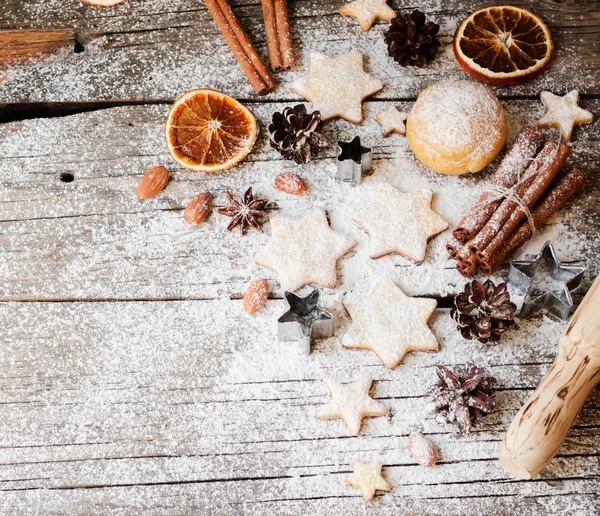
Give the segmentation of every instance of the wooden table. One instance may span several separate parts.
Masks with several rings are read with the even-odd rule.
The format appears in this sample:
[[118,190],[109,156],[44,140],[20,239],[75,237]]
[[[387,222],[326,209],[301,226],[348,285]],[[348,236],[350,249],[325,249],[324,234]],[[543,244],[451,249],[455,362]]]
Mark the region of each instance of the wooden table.
[[[407,110],[423,87],[445,78],[466,78],[452,56],[450,44],[456,24],[469,12],[487,2],[460,0],[418,2],[419,7],[442,26],[443,49],[439,60],[424,69],[402,69],[387,57],[380,23],[363,35],[354,19],[338,15],[338,0],[300,0],[291,2],[293,37],[302,64],[297,72],[278,75],[279,89],[267,98],[256,98],[200,0],[130,0],[115,8],[96,8],[71,0],[4,0],[0,5],[0,29],[18,32],[1,32],[0,133],[0,374],[0,505],[2,513],[285,514],[599,514],[600,392],[596,390],[584,407],[559,454],[536,480],[526,482],[509,477],[497,462],[498,447],[510,421],[550,365],[564,324],[542,314],[520,322],[497,346],[462,341],[449,318],[450,299],[465,283],[442,251],[448,232],[430,242],[426,263],[418,267],[398,255],[368,262],[366,234],[349,222],[351,187],[333,181],[335,142],[358,135],[374,150],[374,174],[408,191],[426,185],[435,191],[434,208],[454,225],[491,175],[489,171],[474,177],[443,177],[416,163],[403,137],[383,138],[373,116],[391,103]],[[239,191],[248,184],[278,203],[284,215],[301,215],[317,205],[328,209],[334,228],[351,234],[360,244],[340,265],[341,286],[323,293],[324,304],[336,314],[336,337],[318,342],[309,358],[277,342],[275,320],[286,309],[275,275],[253,264],[253,256],[267,240],[267,235],[226,233],[226,219],[215,213],[197,230],[186,225],[181,210],[195,193],[209,189],[223,206],[227,187]],[[367,69],[387,85],[365,105],[365,122],[359,128],[341,120],[325,124],[325,133],[331,144],[321,157],[300,171],[311,187],[306,195],[296,199],[271,187],[276,172],[297,169],[268,147],[266,128],[271,113],[297,101],[288,84],[306,71],[310,50],[338,55],[355,48],[367,53]],[[209,176],[180,169],[169,157],[163,138],[163,122],[172,100],[190,88],[214,87],[244,101],[261,120],[261,136],[250,158],[228,173]],[[583,106],[600,116],[600,2],[547,0],[536,4],[536,11],[548,21],[557,47],[554,63],[543,77],[518,87],[496,89],[509,115],[512,139],[522,124],[535,122],[544,112],[538,96],[544,88],[560,94],[579,87]],[[394,371],[387,370],[372,353],[344,350],[339,342],[349,323],[340,302],[347,290],[366,287],[378,276],[392,277],[408,294],[435,297],[440,303],[431,325],[441,344],[440,353],[411,355]],[[552,239],[563,258],[587,264],[586,289],[600,270],[598,247],[600,183],[599,123],[576,129],[571,161],[587,174],[587,184],[581,193],[520,253],[536,253],[546,239]],[[425,391],[435,380],[435,364],[453,365],[472,361],[486,367],[498,378],[497,411],[470,435],[460,437],[430,414]],[[391,417],[366,420],[359,437],[351,437],[341,421],[320,422],[315,412],[328,398],[324,378],[351,381],[367,375],[374,379],[373,396],[392,409]],[[344,483],[354,459],[384,461],[384,475],[394,488],[370,505]],[[419,427],[439,445],[443,459],[429,470],[416,465],[408,452],[407,435]],[[140,174],[155,164],[168,166],[174,177],[162,195],[143,203],[135,198]],[[241,300],[250,278],[269,277],[272,291],[267,307],[252,318],[243,314]],[[232,3],[262,55],[267,55],[259,0]],[[25,60],[31,48],[13,41],[39,42],[40,55]]]

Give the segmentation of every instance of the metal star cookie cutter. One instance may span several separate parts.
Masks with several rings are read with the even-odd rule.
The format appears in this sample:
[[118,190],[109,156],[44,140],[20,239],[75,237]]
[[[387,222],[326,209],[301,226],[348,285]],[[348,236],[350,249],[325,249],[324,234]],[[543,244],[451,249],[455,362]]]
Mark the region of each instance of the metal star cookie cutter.
[[[524,299],[517,315],[521,318],[525,318],[537,311],[543,309],[564,321],[568,318],[573,307],[572,295],[580,286],[587,267],[562,264],[558,259],[552,243],[548,241],[544,245],[539,255],[533,261],[514,261],[510,262],[508,281],[524,294]],[[540,276],[546,276],[544,284],[540,280]],[[560,284],[560,294],[558,294],[557,284]],[[541,272],[540,268],[546,268],[547,272]],[[554,283],[554,290],[549,288]]]
[[337,168],[336,179],[350,182],[355,186],[359,185],[361,180],[361,176],[369,172],[372,166],[372,150],[361,145],[359,136],[357,136],[350,142],[338,142],[339,152],[337,158]]
[[288,306],[288,311],[281,316],[278,320],[278,337],[280,341],[298,341],[304,354],[309,356],[311,349],[311,340],[327,338],[332,336],[334,332],[333,323],[333,315],[329,312],[323,309],[318,306],[319,296],[319,291],[314,290],[309,295],[303,298],[296,295],[292,292],[286,291],[285,296]]

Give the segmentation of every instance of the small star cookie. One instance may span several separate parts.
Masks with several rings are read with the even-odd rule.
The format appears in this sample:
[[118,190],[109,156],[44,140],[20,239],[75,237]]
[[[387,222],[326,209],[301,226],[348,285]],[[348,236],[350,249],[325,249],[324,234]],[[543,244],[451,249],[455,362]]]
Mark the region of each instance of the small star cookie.
[[388,414],[389,409],[369,396],[369,391],[373,380],[366,378],[351,384],[342,384],[333,380],[327,380],[327,384],[332,398],[330,402],[321,409],[319,417],[323,420],[335,419],[340,418],[344,420],[353,435],[358,435],[361,426],[362,418],[368,417],[382,416]]
[[312,53],[310,57],[310,70],[307,76],[292,84],[290,89],[311,102],[314,110],[320,111],[322,120],[326,120],[334,117],[341,117],[353,123],[358,124],[362,122],[362,103],[365,98],[375,93],[383,88],[383,83],[364,71],[363,66],[363,54],[357,51],[353,51],[343,56],[337,57],[331,57],[318,53]]
[[389,136],[394,132],[405,136],[406,132],[405,122],[409,114],[405,112],[400,112],[395,106],[389,106],[387,111],[379,113],[375,116],[376,121],[382,125],[382,130],[383,136]]
[[356,17],[359,21],[363,31],[368,31],[378,18],[389,21],[396,16],[396,12],[392,8],[387,5],[387,0],[356,0],[339,8],[339,12],[343,15]]
[[336,263],[338,259],[348,252],[355,244],[353,240],[346,236],[330,229],[325,211],[318,208],[300,219],[293,219],[281,216],[274,216],[270,218],[271,228],[271,240],[255,257],[255,263],[276,271],[279,276],[279,281],[283,289],[293,292],[310,283],[317,283],[329,288],[335,288],[337,281]]
[[376,462],[372,464],[366,464],[357,460],[352,462],[353,474],[345,480],[348,486],[356,487],[360,490],[365,501],[372,502],[376,490],[385,491],[390,491],[391,487],[383,478],[381,474],[382,462]]
[[588,124],[593,121],[593,113],[583,109],[578,106],[579,98],[579,90],[573,90],[566,95],[562,97],[553,94],[553,93],[545,91],[541,93],[541,99],[548,112],[538,121],[538,126],[543,127],[552,127],[560,129],[563,137],[565,141],[570,141],[574,125]]
[[343,303],[352,320],[352,324],[342,339],[342,346],[351,349],[369,349],[375,352],[384,364],[391,369],[395,368],[409,351],[437,351],[439,347],[437,340],[427,325],[428,320],[438,306],[434,299],[408,297],[392,280],[380,284],[362,301],[354,302],[344,299]]
[[370,257],[375,259],[394,252],[399,253],[419,263],[425,259],[427,240],[448,228],[448,223],[430,208],[433,192],[428,189],[420,191],[414,194],[407,194],[386,183],[367,183],[359,187],[356,193],[356,205],[353,220],[369,234],[370,240]]

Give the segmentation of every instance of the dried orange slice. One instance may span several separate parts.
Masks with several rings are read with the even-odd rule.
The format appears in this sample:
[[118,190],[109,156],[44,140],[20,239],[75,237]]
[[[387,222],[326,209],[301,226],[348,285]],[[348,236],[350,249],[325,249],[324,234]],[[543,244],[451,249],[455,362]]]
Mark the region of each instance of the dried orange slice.
[[181,165],[192,170],[206,172],[217,172],[230,168],[247,156],[256,141],[258,130],[256,119],[250,110],[234,99],[217,91],[205,88],[191,90],[176,100],[168,115],[166,123],[166,138],[169,151],[172,157]]
[[497,85],[519,84],[532,78],[541,72],[549,63],[554,49],[549,29],[540,17],[527,9],[510,6],[497,6],[477,10],[461,22],[455,34],[453,47],[455,55],[460,65],[467,73],[484,82]]

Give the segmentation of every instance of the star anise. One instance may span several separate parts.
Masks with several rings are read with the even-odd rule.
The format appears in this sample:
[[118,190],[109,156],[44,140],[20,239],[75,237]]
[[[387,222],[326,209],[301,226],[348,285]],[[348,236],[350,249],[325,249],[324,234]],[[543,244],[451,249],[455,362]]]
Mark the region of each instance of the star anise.
[[217,209],[219,213],[232,218],[226,229],[230,231],[240,224],[241,235],[245,235],[248,229],[251,228],[262,233],[261,223],[259,219],[266,216],[266,211],[272,209],[278,209],[277,205],[268,201],[268,199],[256,198],[253,196],[252,187],[248,187],[243,197],[227,189],[227,195],[231,204],[227,206]]
[[468,433],[472,427],[495,408],[495,403],[491,395],[496,380],[483,368],[471,364],[457,367],[453,371],[443,366],[437,366],[437,374],[440,380],[428,392],[432,399],[436,413],[442,416],[446,422],[456,424],[460,433]]

